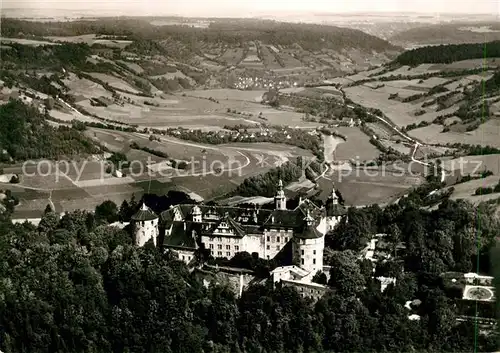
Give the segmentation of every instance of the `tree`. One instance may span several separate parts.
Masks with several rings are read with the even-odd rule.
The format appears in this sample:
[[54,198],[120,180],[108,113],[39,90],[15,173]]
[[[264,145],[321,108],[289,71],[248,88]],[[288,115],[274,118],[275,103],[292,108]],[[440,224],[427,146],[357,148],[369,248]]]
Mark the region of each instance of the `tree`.
[[118,208],[116,204],[112,201],[108,200],[97,206],[96,205],[95,211],[95,215],[96,219],[102,220],[107,222],[108,223],[112,223],[117,221],[119,217],[118,214]]
[[319,284],[326,285],[327,283],[327,278],[326,274],[320,271],[318,271],[314,276],[312,279],[312,281]]
[[330,265],[331,265],[329,285],[336,288],[339,293],[345,295],[354,295],[362,290],[365,283],[365,279],[362,273],[356,256],[354,252],[347,250],[348,251],[337,252],[333,254]]

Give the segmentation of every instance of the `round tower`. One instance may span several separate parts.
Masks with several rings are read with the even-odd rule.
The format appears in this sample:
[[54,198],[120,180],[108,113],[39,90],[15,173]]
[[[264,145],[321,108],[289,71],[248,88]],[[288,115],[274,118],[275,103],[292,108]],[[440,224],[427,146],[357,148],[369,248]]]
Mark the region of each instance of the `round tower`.
[[135,214],[131,218],[134,228],[134,232],[135,242],[137,246],[143,246],[148,240],[153,239],[154,246],[156,246],[158,234],[159,234],[159,228],[158,224],[159,218],[152,210],[143,203],[140,210]]
[[275,209],[278,210],[286,210],[286,197],[283,188],[283,183],[281,179],[280,178],[278,185],[278,190],[275,197]]
[[309,209],[305,218],[304,219],[305,224],[301,232],[294,234],[294,239],[293,243],[294,251],[294,261],[297,265],[306,270],[315,273],[323,270],[323,259],[324,245],[325,243],[323,234],[317,229],[315,220],[310,214]]

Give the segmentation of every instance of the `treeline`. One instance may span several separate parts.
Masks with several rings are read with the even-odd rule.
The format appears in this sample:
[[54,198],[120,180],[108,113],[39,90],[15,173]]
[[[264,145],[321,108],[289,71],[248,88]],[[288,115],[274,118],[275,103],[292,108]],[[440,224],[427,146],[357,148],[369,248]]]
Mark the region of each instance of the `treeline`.
[[87,65],[87,57],[91,55],[91,49],[86,43],[66,43],[58,45],[51,45],[31,46],[14,43],[9,43],[9,49],[2,49],[2,60],[3,68],[8,68],[9,66],[19,67],[25,69],[43,68],[45,70],[59,70],[65,67],[82,67]]
[[499,180],[498,184],[492,187],[479,187],[479,188],[475,190],[475,195],[483,195],[495,193],[500,193],[500,182]]
[[407,51],[399,55],[395,60],[397,64],[414,66],[426,63],[450,63],[462,60],[486,58],[493,58],[500,57],[500,40],[487,43],[459,44],[454,44],[434,46],[428,46]]
[[302,161],[301,157],[298,157],[294,164],[289,161],[282,165],[265,173],[245,179],[231,194],[233,196],[243,196],[247,197],[256,196],[272,197],[276,194],[278,182],[281,179],[285,185],[298,180],[302,175]]
[[[334,289],[316,303],[303,299],[295,289],[278,286],[274,290],[269,283],[253,285],[239,298],[225,285],[204,286],[201,279],[191,272],[169,252],[163,252],[149,243],[141,248],[134,246],[129,232],[106,224],[119,219],[128,220],[139,204],[133,201],[119,207],[108,201],[96,207],[95,213],[80,211],[69,213],[60,218],[48,210],[37,227],[28,223],[15,225],[4,215],[0,215],[0,254],[4,264],[0,269],[0,349],[5,352],[169,352],[173,353],[280,352],[426,352],[496,351],[496,332],[477,333],[472,322],[457,322],[461,310],[456,301],[448,296],[440,274],[450,269],[468,272],[472,270],[475,255],[487,256],[490,242],[498,233],[498,224],[487,209],[478,214],[469,203],[450,201],[433,212],[419,209],[412,199],[406,203],[382,209],[376,206],[361,210],[349,209],[350,227],[337,235],[358,240],[375,231],[386,231],[391,244],[406,243],[407,250],[402,262],[396,257],[377,268],[376,275],[395,275],[398,281],[381,292],[370,261],[360,259],[347,245],[329,243],[334,237],[328,237],[326,244],[340,250],[326,252],[325,264],[331,265],[330,279],[322,278]],[[246,254],[240,254],[231,264],[249,266],[258,271],[268,264]],[[405,302],[419,299],[419,305],[407,310]],[[476,234],[479,220],[481,224],[481,240],[478,250]],[[409,321],[411,311],[419,316],[420,320]]]
[[102,149],[90,139],[83,135],[81,131],[70,127],[62,126],[55,128],[48,124],[43,116],[36,108],[26,105],[19,100],[11,100],[6,104],[0,106],[0,142],[1,160],[5,162],[12,161],[20,161],[29,159],[50,158],[56,159],[64,156],[87,155],[101,153]]

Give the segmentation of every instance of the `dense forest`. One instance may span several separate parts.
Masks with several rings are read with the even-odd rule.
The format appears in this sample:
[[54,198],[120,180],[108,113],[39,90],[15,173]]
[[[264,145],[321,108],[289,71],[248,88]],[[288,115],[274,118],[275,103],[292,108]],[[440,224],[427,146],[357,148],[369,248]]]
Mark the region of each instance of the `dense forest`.
[[62,126],[56,128],[49,125],[44,116],[35,107],[29,106],[18,100],[11,100],[6,104],[0,106],[0,150],[6,150],[1,156],[2,162],[15,161],[20,161],[30,159],[49,158],[56,159],[59,157],[68,156],[96,154],[101,152],[101,147],[96,145],[92,140],[84,136],[82,132],[70,127]]
[[256,40],[285,46],[297,44],[306,50],[320,50],[326,48],[338,49],[355,47],[360,49],[381,51],[399,49],[386,41],[358,30],[322,25],[281,23],[269,20],[261,21],[239,19],[235,21],[214,21],[209,28],[203,29],[180,25],[156,26],[149,23],[147,18],[127,19],[99,19],[95,21],[76,21],[43,23],[6,18],[2,20],[2,35],[8,37],[30,34],[38,37],[49,36],[73,36],[85,34],[100,34],[126,36],[133,40],[163,40],[167,38],[187,44],[195,52],[197,43],[217,43],[224,42],[228,44],[244,43],[249,41]]
[[396,63],[403,65],[409,65],[414,66],[425,63],[451,63],[456,61],[472,59],[493,58],[500,58],[500,40],[487,43],[456,44],[433,46],[428,46],[407,51],[399,55],[395,60]]
[[[374,352],[447,352],[496,351],[496,335],[478,335],[476,341],[474,323],[456,321],[461,306],[449,294],[440,277],[441,272],[452,270],[471,271],[477,253],[484,259],[499,229],[488,208],[477,212],[469,203],[448,201],[432,212],[421,209],[416,193],[405,202],[381,209],[377,206],[362,210],[349,210],[349,224],[342,234],[354,242],[364,240],[367,234],[386,230],[394,244],[405,241],[408,252],[401,263],[392,261],[378,270],[378,275],[389,274],[396,276],[397,282],[381,293],[379,283],[374,279],[370,262],[358,260],[354,246],[327,243],[325,263],[332,266],[329,284],[334,290],[316,303],[303,298],[292,288],[274,288],[265,284],[252,286],[238,299],[226,286],[212,285],[207,288],[168,252],[162,253],[150,243],[141,249],[134,246],[127,231],[106,225],[117,219],[128,220],[138,204],[133,202],[118,207],[109,201],[97,207],[95,212],[71,212],[60,218],[48,209],[38,227],[26,223],[13,225],[7,214],[0,215],[0,279],[0,349],[5,352],[187,352]],[[419,299],[421,304],[413,310],[421,317],[419,321],[409,321],[405,301]],[[243,264],[255,263],[246,253],[238,256]],[[477,235],[481,221],[479,245]]]

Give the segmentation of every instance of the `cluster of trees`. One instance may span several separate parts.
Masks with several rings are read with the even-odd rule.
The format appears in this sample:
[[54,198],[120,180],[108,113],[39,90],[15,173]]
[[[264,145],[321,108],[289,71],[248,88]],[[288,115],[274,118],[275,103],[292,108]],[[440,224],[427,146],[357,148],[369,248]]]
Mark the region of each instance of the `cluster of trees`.
[[234,195],[238,195],[247,197],[254,196],[259,196],[272,197],[276,194],[278,182],[281,179],[285,185],[298,180],[302,175],[302,161],[301,157],[298,157],[295,163],[290,161],[264,174],[250,177],[244,180],[231,194]]
[[475,195],[482,195],[496,193],[500,193],[500,180],[499,183],[493,187],[481,187],[475,190]]
[[[211,284],[208,288],[169,252],[163,253],[150,244],[137,249],[128,231],[106,225],[118,219],[128,220],[138,205],[134,200],[119,208],[109,201],[97,207],[94,213],[79,211],[66,214],[62,218],[48,209],[38,227],[26,223],[13,225],[7,215],[0,215],[0,254],[4,265],[0,267],[0,350],[7,352],[83,352],[92,351],[133,352],[340,352],[382,351],[389,352],[414,351],[423,352],[492,351],[496,350],[496,333],[476,335],[473,323],[456,321],[460,309],[446,293],[439,273],[446,270],[471,271],[474,256],[487,256],[487,250],[498,231],[498,224],[487,210],[478,214],[472,206],[464,202],[448,202],[432,212],[422,210],[412,201],[382,209],[375,206],[364,210],[349,210],[350,224],[344,237],[364,237],[368,232],[385,231],[393,244],[406,243],[407,251],[402,263],[390,263],[376,274],[383,275],[390,271],[398,279],[382,293],[370,262],[361,260],[351,248],[362,241],[331,244],[333,237],[328,238],[328,245],[337,250],[328,252],[326,262],[332,269],[329,280],[323,275],[315,275],[315,280],[328,283],[334,289],[316,303],[302,297],[292,288],[262,284],[252,286],[238,299],[227,286]],[[255,270],[268,266],[267,262],[245,254],[239,254],[232,264],[244,265]],[[404,306],[406,301],[416,299],[422,303],[413,310],[421,317],[419,321],[408,320],[409,311]],[[480,247],[476,242],[477,216],[481,222]]]
[[500,57],[500,40],[487,43],[459,44],[454,44],[434,46],[427,46],[407,51],[398,56],[395,61],[396,62],[402,65],[409,65],[414,66],[425,63],[451,63],[456,61],[472,59],[479,59],[484,57],[491,58]]
[[7,152],[1,154],[2,161],[7,162],[13,160],[19,160],[46,158],[51,158],[56,159],[63,156],[87,155],[100,153],[102,149],[91,140],[82,134],[82,132],[70,127],[62,126],[55,128],[50,125],[45,121],[45,117],[34,107],[29,106],[18,100],[11,100],[7,104],[0,106],[0,149]]
[[457,180],[456,184],[467,182],[472,180],[483,179],[494,174],[493,172],[489,170],[485,170],[478,175],[476,176],[472,176],[469,174],[461,177]]
[[421,122],[417,124],[418,123],[413,123],[406,126],[402,128],[402,131],[405,132],[419,128],[424,127],[430,125],[430,123],[426,121],[421,121]]

